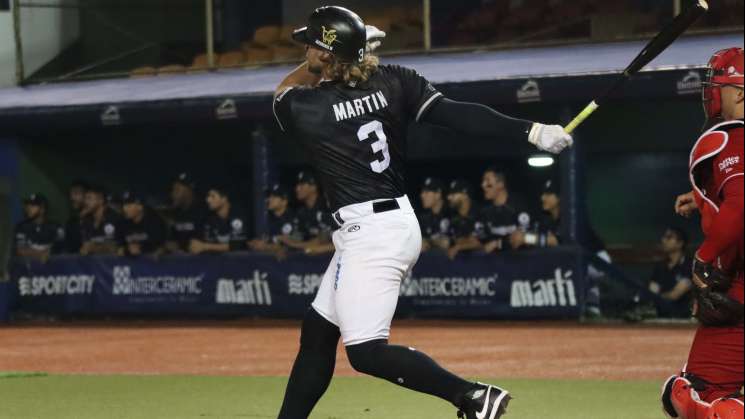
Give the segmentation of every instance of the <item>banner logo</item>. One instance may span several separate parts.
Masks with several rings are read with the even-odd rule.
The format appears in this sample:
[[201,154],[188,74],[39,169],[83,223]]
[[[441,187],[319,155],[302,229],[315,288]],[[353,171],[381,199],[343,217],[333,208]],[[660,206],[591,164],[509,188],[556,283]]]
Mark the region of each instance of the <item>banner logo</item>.
[[222,278],[217,281],[216,304],[232,304],[262,306],[272,306],[272,298],[271,291],[268,280],[268,274],[255,269],[253,278],[247,279],[230,279]]
[[572,271],[562,272],[561,268],[557,268],[554,273],[554,278],[550,279],[528,280],[517,280],[512,283],[510,302],[511,307],[517,308],[532,307],[552,307],[577,306],[577,301],[575,289],[572,279]]
[[100,117],[103,125],[106,126],[113,126],[120,125],[122,122],[120,114],[118,107],[114,106],[110,106],[104,110]]
[[218,120],[238,119],[237,107],[235,101],[231,99],[226,99],[217,107],[216,111],[216,116]]
[[404,280],[401,287],[400,295],[406,297],[492,297],[496,296],[495,286],[497,279],[496,275],[491,277],[466,278],[460,277],[442,278],[428,277],[414,278],[410,277]]
[[677,82],[677,91],[678,95],[684,95],[698,93],[702,90],[702,78],[700,73],[696,71],[691,71],[684,76],[681,80]]
[[320,287],[324,276],[317,274],[290,274],[288,278],[288,295],[315,295]]
[[22,297],[27,296],[33,297],[38,296],[86,295],[92,294],[95,277],[90,275],[56,275],[54,276],[43,276],[23,277],[19,278],[19,292]]
[[518,103],[525,103],[540,102],[542,98],[540,88],[538,82],[534,80],[528,80],[517,92],[517,97]]
[[201,285],[203,278],[202,276],[151,276],[133,277],[130,266],[115,266],[113,269],[113,280],[112,295],[164,295],[168,294],[173,295],[200,295],[202,292]]

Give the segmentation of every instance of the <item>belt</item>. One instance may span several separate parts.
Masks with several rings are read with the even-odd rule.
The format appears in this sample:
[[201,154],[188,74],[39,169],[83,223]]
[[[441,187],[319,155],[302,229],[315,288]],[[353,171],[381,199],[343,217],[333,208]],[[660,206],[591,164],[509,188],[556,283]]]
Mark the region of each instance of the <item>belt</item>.
[[[396,199],[391,199],[382,201],[374,202],[372,204],[373,213],[381,213],[390,211],[400,209],[400,205]],[[337,211],[332,214],[334,220],[340,228],[345,222],[340,215],[340,211]]]

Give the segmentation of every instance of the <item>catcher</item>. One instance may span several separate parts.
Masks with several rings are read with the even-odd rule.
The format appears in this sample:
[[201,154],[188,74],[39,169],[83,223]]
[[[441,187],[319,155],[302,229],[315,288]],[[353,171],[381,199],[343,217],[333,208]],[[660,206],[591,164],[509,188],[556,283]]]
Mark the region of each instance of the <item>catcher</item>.
[[744,296],[743,265],[743,100],[743,48],[732,48],[717,52],[709,62],[709,72],[703,91],[704,106],[708,119],[718,122],[702,135],[693,148],[690,159],[690,178],[693,190],[676,198],[676,213],[688,217],[697,209],[700,213],[705,240],[697,251],[693,262],[694,302],[693,314],[701,323],[694,340],[687,364],[681,374],[669,378],[663,387],[662,404],[668,417],[687,419],[743,419],[744,346],[743,307]]

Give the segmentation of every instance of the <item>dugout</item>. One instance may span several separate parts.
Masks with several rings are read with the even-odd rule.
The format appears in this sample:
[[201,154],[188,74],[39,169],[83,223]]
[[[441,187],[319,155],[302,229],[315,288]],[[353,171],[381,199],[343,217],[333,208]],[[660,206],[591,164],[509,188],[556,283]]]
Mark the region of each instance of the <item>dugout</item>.
[[[65,219],[66,186],[75,178],[104,179],[115,193],[130,187],[143,191],[154,203],[165,197],[170,176],[187,169],[206,182],[228,183],[253,216],[255,233],[264,228],[262,191],[274,180],[292,181],[287,174],[307,164],[301,151],[276,130],[271,111],[271,91],[290,66],[269,67],[172,76],[41,85],[0,90],[0,235],[3,239],[0,255],[6,254],[11,224],[20,218],[20,196],[39,191],[46,193],[54,204],[53,218]],[[702,68],[714,50],[743,44],[742,34],[683,37],[632,80],[618,96],[577,131],[577,147],[563,154],[551,169],[529,168],[525,158],[536,152],[526,144],[512,144],[492,139],[463,139],[446,130],[429,126],[412,127],[409,146],[411,194],[416,194],[419,181],[434,172],[444,178],[465,177],[478,185],[482,168],[495,163],[504,166],[527,198],[537,196],[541,182],[549,177],[561,177],[566,229],[570,235],[589,217],[599,234],[610,244],[622,248],[652,242],[671,217],[669,209],[675,193],[686,191],[687,151],[704,122],[699,99]],[[644,41],[491,51],[451,52],[426,55],[384,57],[384,62],[414,67],[449,97],[492,105],[511,115],[545,121],[567,121],[610,82],[643,47]]]

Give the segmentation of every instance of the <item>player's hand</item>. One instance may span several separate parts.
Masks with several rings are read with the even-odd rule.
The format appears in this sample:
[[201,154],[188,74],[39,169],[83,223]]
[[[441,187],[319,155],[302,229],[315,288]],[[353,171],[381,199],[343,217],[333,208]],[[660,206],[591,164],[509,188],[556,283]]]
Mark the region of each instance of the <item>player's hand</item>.
[[502,242],[499,240],[495,240],[488,242],[484,247],[485,254],[486,253],[493,253],[502,248]]
[[386,33],[382,31],[376,27],[371,25],[366,25],[367,42],[366,47],[366,52],[370,53],[374,51],[381,46],[382,40],[386,37]]
[[558,125],[546,125],[538,123],[534,123],[530,131],[528,140],[539,149],[545,151],[555,154],[559,154],[563,150],[573,144],[573,139],[571,135],[565,132],[564,128]]
[[449,248],[447,252],[448,256],[448,257],[450,260],[454,260],[457,256],[459,254],[460,250],[457,246],[452,246],[454,247]]
[[526,236],[524,232],[519,230],[515,230],[510,236],[510,244],[512,249],[518,249],[524,245],[525,245],[525,238]]
[[693,191],[683,194],[678,196],[675,203],[675,212],[679,215],[687,218],[691,216],[694,212],[698,210]]
[[203,252],[204,251],[204,247],[202,242],[198,240],[194,239],[192,239],[189,245],[189,249],[190,253],[195,254],[199,254]]

